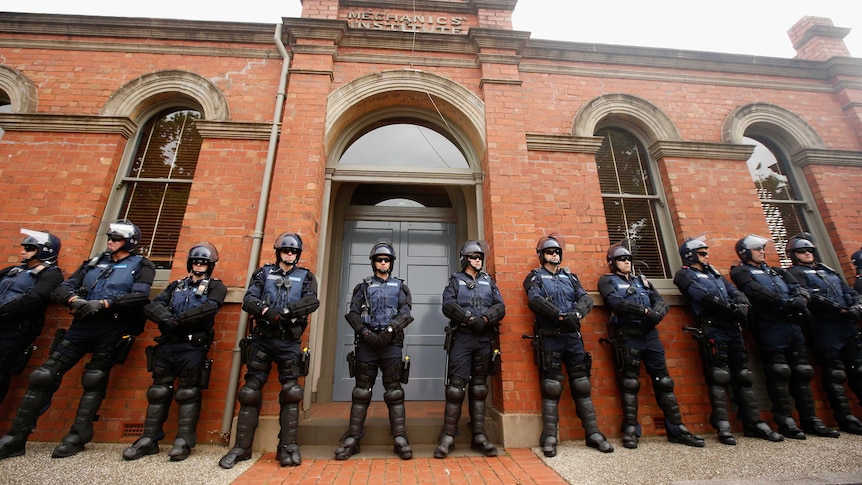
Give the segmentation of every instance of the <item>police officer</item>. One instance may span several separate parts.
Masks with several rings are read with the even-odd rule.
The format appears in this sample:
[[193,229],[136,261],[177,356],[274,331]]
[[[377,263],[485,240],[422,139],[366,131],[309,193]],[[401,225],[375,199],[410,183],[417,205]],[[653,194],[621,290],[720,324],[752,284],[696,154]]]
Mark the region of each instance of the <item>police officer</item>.
[[[772,412],[780,434],[791,439],[806,439],[806,433],[827,437],[838,437],[840,433],[827,427],[815,414],[815,407],[810,384],[815,372],[808,359],[800,323],[806,317],[809,294],[798,282],[795,277],[780,268],[771,267],[766,264],[765,247],[769,239],[752,234],[738,240],[735,249],[741,263],[731,268],[731,279],[741,291],[747,295],[753,306],[749,318],[764,368],[768,394],[772,403]],[[792,415],[794,400],[801,420],[802,430],[798,427]]]
[[760,419],[760,413],[753,387],[753,375],[748,366],[749,357],[745,347],[741,324],[745,324],[750,307],[749,299],[725,279],[709,262],[708,246],[704,237],[686,239],[678,249],[684,265],[675,275],[673,281],[687,299],[696,317],[696,333],[712,410],[709,421],[717,431],[719,442],[728,445],[736,445],[736,440],[730,428],[727,395],[728,387],[732,387],[733,395],[738,406],[738,415],[744,424],[744,435],[776,442],[784,439]]
[[255,431],[258,424],[261,401],[261,390],[268,379],[272,363],[276,362],[281,390],[279,394],[280,412],[279,418],[280,430],[276,459],[281,467],[301,465],[300,445],[296,442],[300,407],[304,391],[297,378],[307,374],[308,354],[301,351],[301,338],[308,324],[308,315],[319,307],[317,279],[311,271],[298,265],[303,247],[300,235],[290,232],[284,232],[276,237],[274,247],[276,263],[264,265],[253,273],[241,307],[254,318],[254,327],[250,338],[243,342],[243,353],[246,357],[247,372],[244,377],[245,381],[237,396],[241,405],[237,420],[235,445],[219,462],[220,467],[230,470],[238,461],[249,460]]
[[369,257],[374,274],[366,278],[354,288],[349,312],[345,317],[355,333],[355,358],[348,356],[354,363],[355,386],[353,390],[348,430],[342,438],[341,444],[335,451],[335,460],[345,460],[360,451],[360,441],[364,434],[364,424],[372,395],[372,390],[379,368],[382,373],[384,392],[383,398],[388,408],[391,433],[394,439],[394,451],[403,460],[413,459],[413,451],[409,444],[406,432],[406,417],[404,403],[402,349],[404,337],[404,327],[413,320],[410,314],[412,303],[410,290],[404,281],[391,275],[393,263],[396,259],[394,248],[389,240],[380,239],[372,247]]
[[598,290],[611,311],[609,332],[613,339],[615,361],[623,409],[622,435],[623,447],[636,449],[642,431],[637,419],[640,364],[642,360],[650,377],[657,402],[664,414],[668,441],[701,448],[706,444],[701,437],[694,435],[683,425],[676,396],[673,391],[674,383],[668,372],[665,357],[665,352],[656,327],[668,312],[668,306],[652,285],[641,275],[635,275],[632,270],[632,253],[624,246],[617,244],[609,247],[606,260],[611,273],[603,275],[598,282]]
[[497,455],[498,451],[485,434],[486,397],[488,393],[487,378],[492,372],[492,348],[499,333],[499,323],[505,315],[505,305],[494,280],[482,268],[487,253],[479,241],[471,240],[464,243],[460,251],[460,271],[452,274],[442,294],[442,312],[450,320],[447,329],[447,383],[445,387],[446,400],[443,426],[440,433],[439,444],[434,453],[435,459],[448,457],[458,431],[458,426],[465,394],[469,396],[470,427],[472,434],[471,448],[489,457]]
[[21,261],[19,265],[10,266],[0,270],[0,403],[5,397],[9,387],[11,376],[21,374],[32,354],[32,343],[42,330],[51,293],[63,280],[62,272],[56,264],[61,247],[60,239],[46,232],[21,229],[25,237],[21,243]]
[[585,350],[580,330],[582,321],[592,309],[594,302],[583,288],[576,275],[567,268],[561,266],[563,250],[559,241],[554,235],[539,239],[536,250],[540,267],[533,269],[522,282],[528,298],[528,305],[535,315],[535,328],[538,347],[536,351],[541,353],[539,365],[543,428],[539,443],[546,457],[556,456],[558,440],[558,407],[564,380],[562,367],[564,363],[569,377],[569,388],[579,417],[585,430],[586,445],[606,453],[613,452],[613,447],[599,430],[594,407],[591,397],[591,384],[589,380],[592,358]]
[[70,306],[74,317],[68,331],[59,331],[47,361],[29,376],[29,386],[7,435],[0,440],[0,458],[23,455],[28,435],[35,428],[38,417],[48,409],[53,395],[60,386],[63,375],[88,353],[93,353],[90,362],[86,364],[82,379],[83,392],[71,430],[54,450],[52,457],[61,458],[75,455],[84,449],[84,445],[93,439],[93,423],[106,393],[110,372],[113,366],[124,361],[134,339],[131,335],[140,333],[144,319],[141,308],[149,302],[149,293],[155,274],[155,267],[148,259],[135,253],[141,237],[139,228],[128,220],[119,220],[109,225],[107,251],[84,262],[75,273],[52,292],[52,300]]
[[[186,264],[189,275],[168,285],[159,296],[144,308],[144,312],[150,320],[158,324],[160,336],[156,338],[157,346],[147,347],[148,369],[153,373],[153,383],[147,391],[148,406],[142,437],[122,452],[124,460],[132,460],[159,452],[158,441],[164,437],[163,425],[167,418],[172,398],[175,398],[179,407],[177,436],[169,453],[170,461],[186,460],[196,443],[196,427],[201,407],[201,390],[208,387],[210,362],[205,358],[214,336],[213,325],[215,316],[221,307],[227,294],[227,288],[221,281],[211,277],[218,258],[218,250],[209,242],[200,242],[189,250]],[[177,378],[179,383],[174,394],[174,382]]]
[[858,399],[862,394],[862,336],[855,326],[862,316],[861,296],[848,286],[837,272],[819,261],[813,238],[808,233],[795,236],[788,242],[787,251],[794,265],[787,270],[811,295],[808,306],[811,316],[808,322],[810,341],[814,356],[821,367],[822,384],[840,429],[853,434],[862,434],[862,422],[852,414],[844,386],[846,380]]
[[856,270],[856,274],[854,284],[854,289],[857,293],[862,294],[862,248],[852,254],[851,259],[853,263]]

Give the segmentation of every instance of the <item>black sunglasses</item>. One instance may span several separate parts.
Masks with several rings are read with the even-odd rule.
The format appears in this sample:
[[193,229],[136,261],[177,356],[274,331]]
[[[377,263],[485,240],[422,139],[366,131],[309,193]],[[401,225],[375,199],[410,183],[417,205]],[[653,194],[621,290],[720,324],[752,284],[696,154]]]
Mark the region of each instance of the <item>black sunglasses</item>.
[[562,253],[561,249],[555,248],[551,248],[553,249],[547,249],[543,250],[544,255],[545,254],[552,255],[561,255]]
[[620,261],[622,262],[627,261],[631,261],[633,257],[626,255],[622,256],[614,257],[615,261]]
[[472,254],[464,256],[469,260],[483,260],[483,256],[481,255],[473,254]]
[[192,265],[207,265],[210,263],[206,260],[204,259],[192,259],[191,262]]
[[696,253],[697,255],[705,257],[709,255],[708,251],[697,251]]
[[814,249],[812,248],[800,248],[795,250],[795,253],[799,254],[806,253],[814,253]]
[[294,248],[281,248],[280,251],[284,253],[291,254],[298,254],[298,249]]
[[109,236],[108,239],[109,241],[114,242],[118,242],[125,241],[125,238],[113,236]]
[[375,262],[380,263],[391,263],[391,259],[386,257],[377,257],[379,258],[375,258]]
[[37,251],[38,247],[39,246],[33,245],[23,245],[24,250],[27,252]]

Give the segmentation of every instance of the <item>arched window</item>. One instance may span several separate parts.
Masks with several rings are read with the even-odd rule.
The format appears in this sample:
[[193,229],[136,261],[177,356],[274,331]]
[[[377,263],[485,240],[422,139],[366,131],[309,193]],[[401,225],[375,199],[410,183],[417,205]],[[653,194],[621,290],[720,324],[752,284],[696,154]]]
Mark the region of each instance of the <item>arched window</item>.
[[117,217],[128,219],[138,225],[142,233],[140,252],[153,261],[157,269],[170,271],[202,143],[202,139],[195,126],[195,121],[203,118],[198,110],[176,107],[163,110],[148,119],[138,134],[137,147],[127,173],[122,179],[122,200]]
[[596,155],[596,159],[609,237],[612,244],[627,240],[631,243],[635,262],[634,270],[649,277],[664,279],[670,278],[669,263],[662,242],[659,211],[664,210],[656,178],[650,167],[649,154],[641,142],[632,132],[614,127],[608,127],[597,130],[594,135],[605,139]]
[[748,167],[756,188],[777,254],[779,255],[782,267],[787,267],[792,263],[785,251],[789,237],[804,231],[809,231],[809,225],[805,218],[804,211],[807,204],[797,189],[790,170],[789,162],[783,152],[766,138],[757,138],[743,137],[743,143],[755,145],[754,151],[748,162]]
[[339,165],[362,165],[392,167],[403,166],[417,168],[468,168],[467,160],[457,146],[447,137],[431,128],[419,124],[409,123],[394,123],[374,127],[362,133],[356,140],[352,142],[339,161]]

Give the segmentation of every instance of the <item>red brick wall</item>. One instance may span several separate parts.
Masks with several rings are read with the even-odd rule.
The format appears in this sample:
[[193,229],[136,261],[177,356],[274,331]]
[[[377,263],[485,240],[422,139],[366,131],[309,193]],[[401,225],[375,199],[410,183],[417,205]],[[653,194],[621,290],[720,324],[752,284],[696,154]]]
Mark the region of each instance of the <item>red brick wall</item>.
[[[464,52],[415,53],[367,47],[338,47],[338,55],[403,55],[402,60],[424,59],[423,70],[460,84],[485,101],[487,145],[482,153],[485,235],[492,247],[490,264],[508,307],[502,335],[503,373],[495,382],[494,405],[507,413],[540,413],[540,393],[531,348],[521,335],[532,331],[532,319],[521,283],[536,263],[534,247],[538,238],[556,231],[566,239],[564,261],[595,296],[597,280],[607,270],[604,260],[608,239],[594,159],[592,154],[527,150],[526,134],[571,134],[573,120],[584,104],[607,93],[624,93],[644,99],[670,118],[684,141],[721,143],[723,123],[733,109],[751,103],[771,103],[797,114],[817,132],[830,150],[862,151],[862,124],[850,105],[859,95],[849,89],[835,95],[829,80],[691,70],[681,73],[658,67],[528,59],[530,64],[569,68],[580,75],[536,73],[511,64],[486,61],[470,66],[476,54]],[[59,37],[3,32],[2,39],[33,39],[55,41],[57,49],[4,48],[4,65],[24,73],[37,86],[39,114],[97,115],[114,92],[141,75],[168,69],[189,71],[212,81],[228,99],[231,121],[262,123],[272,122],[281,59],[227,55],[188,55],[140,52],[137,46],[162,45],[270,50],[275,46],[209,41]],[[47,228],[63,239],[61,265],[69,275],[103,236],[96,233],[128,140],[119,135],[20,131],[7,131],[0,140],[0,175],[6,187],[16,187],[0,208],[0,238],[9,264],[18,260],[19,227]],[[323,50],[332,41],[299,39],[299,43],[315,45],[295,53],[287,91],[260,263],[272,261],[271,240],[285,229],[303,234],[303,266],[316,267],[327,150],[323,140],[328,93],[366,74],[405,67],[405,63],[348,62]],[[195,242],[209,239],[222,254],[216,273],[231,289],[244,289],[268,141],[209,138],[204,141],[179,242],[173,279],[183,276],[186,249]],[[724,273],[737,260],[731,247],[744,233],[769,233],[744,161],[668,157],[657,163],[677,239],[708,231],[713,264]],[[802,169],[847,275],[851,274],[848,256],[862,245],[862,169],[850,166],[808,165]],[[711,432],[708,422],[709,407],[694,340],[679,329],[690,320],[687,311],[676,305],[659,328],[685,421],[692,430]],[[115,369],[95,433],[98,441],[119,441],[123,422],[142,423],[150,377],[144,370],[143,348],[151,343],[156,329],[147,328],[126,364]],[[593,394],[602,431],[618,434],[620,405],[609,347],[597,343],[606,333],[607,311],[599,305],[583,324],[585,346],[593,355]],[[200,442],[217,441],[240,307],[229,303],[216,319],[217,340],[210,356],[216,361],[210,390],[205,390]],[[67,431],[80,395],[81,365],[69,372],[33,439],[57,440]],[[23,393],[28,373],[43,361],[53,330],[69,326],[67,310],[53,306],[38,350],[24,376],[14,378],[10,395],[0,406],[0,417],[11,419]],[[561,438],[567,439],[584,436],[567,391],[562,401]],[[648,379],[643,375],[640,416],[648,435],[652,418],[660,417]],[[306,2],[303,18],[338,19],[338,1]],[[129,44],[128,52],[65,49],[68,42]],[[488,28],[511,28],[500,12],[480,12],[475,21]],[[275,414],[278,399],[264,399],[263,414]],[[263,392],[275,397],[280,386],[273,377]],[[484,49],[483,54],[515,55],[504,49]],[[165,427],[169,436],[175,428],[175,411]],[[656,75],[674,75],[676,80],[654,81]],[[404,103],[417,102],[405,94]]]

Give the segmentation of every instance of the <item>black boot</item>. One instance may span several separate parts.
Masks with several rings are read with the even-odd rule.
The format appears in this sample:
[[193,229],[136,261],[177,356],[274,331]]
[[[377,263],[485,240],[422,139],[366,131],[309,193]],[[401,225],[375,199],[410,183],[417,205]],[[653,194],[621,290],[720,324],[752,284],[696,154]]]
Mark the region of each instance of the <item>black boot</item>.
[[754,437],[766,440],[772,442],[779,442],[784,441],[784,437],[779,433],[771,429],[768,424],[762,421],[751,424],[744,424],[744,436],[749,437]]
[[490,457],[497,456],[498,452],[497,448],[492,444],[485,433],[485,425],[487,388],[484,377],[475,376],[469,388],[469,403],[470,425],[472,434],[471,449],[479,452],[485,456]]
[[718,421],[715,426],[717,429],[717,435],[720,443],[727,445],[736,445],[737,443],[731,431],[730,425],[728,421]]
[[296,437],[298,429],[299,411],[299,402],[293,402],[282,400],[283,403],[281,409],[279,419],[281,427],[277,460],[282,467],[289,466],[299,466],[301,463],[301,458],[300,447],[296,441]]
[[542,397],[542,408],[543,430],[540,439],[540,444],[543,454],[547,457],[555,457],[557,453],[558,437],[557,439],[559,417],[558,414],[558,400]]
[[787,417],[780,420],[781,421],[777,420],[779,425],[778,432],[785,437],[791,439],[802,440],[806,440],[806,435],[802,430],[798,428],[795,421],[791,417]]
[[254,434],[258,424],[259,414],[259,408],[254,406],[246,405],[242,405],[237,418],[237,434],[234,446],[225,456],[220,459],[219,466],[225,469],[232,469],[238,461],[250,460],[252,454],[251,450]]
[[862,435],[862,422],[853,415],[849,414],[838,420],[839,424],[839,429],[846,432],[851,434]]
[[24,455],[25,453],[28,432],[24,434],[19,434],[15,435],[9,434],[0,438],[0,459],[2,459]]
[[704,439],[689,432],[684,425],[681,424],[677,426],[678,432],[674,434],[669,434],[667,438],[669,442],[683,444],[687,446],[698,447],[704,447],[705,443]]
[[158,453],[159,451],[158,441],[152,438],[146,437],[141,437],[131,446],[124,449],[122,455],[125,460],[136,460],[144,456]]
[[812,417],[805,418],[802,423],[802,428],[805,433],[814,435],[820,437],[838,438],[840,434],[837,430],[827,427],[818,417],[810,416]]
[[606,439],[604,435],[600,433],[594,433],[587,436],[585,440],[588,447],[594,448],[604,453],[609,453],[614,451],[614,449],[610,442]]
[[439,438],[439,443],[433,454],[434,458],[440,458],[438,459],[446,458],[449,454],[454,446],[454,438],[452,435],[444,434]]
[[[360,440],[364,434],[364,423],[367,415],[367,411],[371,397],[370,389],[366,390],[364,388],[355,388],[354,391],[354,399],[351,406],[348,431],[342,438],[341,444],[335,451],[335,460],[346,460],[351,456],[360,452]],[[356,400],[356,395],[361,395],[362,399]],[[363,392],[357,392],[357,389],[361,389]]]
[[174,442],[171,449],[169,450],[168,454],[170,461],[182,461],[186,459],[190,456],[191,451],[191,447],[188,443],[184,438],[177,438]]

